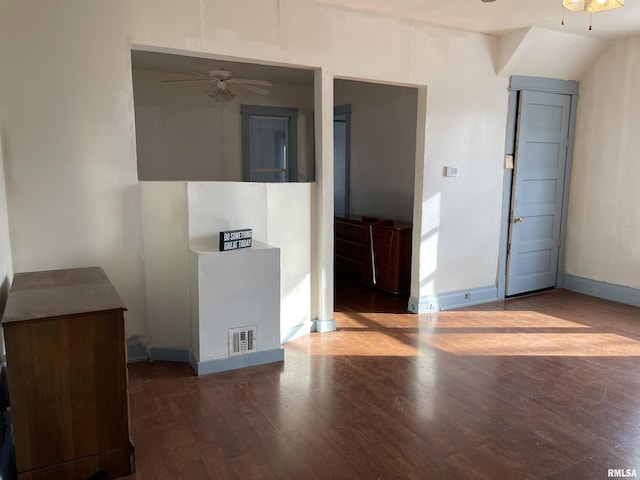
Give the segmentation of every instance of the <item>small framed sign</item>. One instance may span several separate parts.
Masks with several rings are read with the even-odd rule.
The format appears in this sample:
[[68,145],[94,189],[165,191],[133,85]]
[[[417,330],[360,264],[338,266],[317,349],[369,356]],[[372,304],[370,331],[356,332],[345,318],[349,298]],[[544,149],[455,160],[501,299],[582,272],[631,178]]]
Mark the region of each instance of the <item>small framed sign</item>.
[[219,241],[219,251],[226,251],[251,247],[252,243],[252,229],[243,229],[239,230],[225,231],[220,232]]

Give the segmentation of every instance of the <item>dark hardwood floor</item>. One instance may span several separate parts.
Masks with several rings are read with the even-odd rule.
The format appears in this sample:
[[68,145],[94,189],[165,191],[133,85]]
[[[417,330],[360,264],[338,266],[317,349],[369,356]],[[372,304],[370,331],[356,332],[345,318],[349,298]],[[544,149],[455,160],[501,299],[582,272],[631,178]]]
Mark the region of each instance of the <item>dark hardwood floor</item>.
[[131,429],[136,451],[137,472],[126,479],[522,479],[607,479],[610,469],[635,469],[640,476],[640,309],[561,290],[437,314],[413,315],[404,312],[407,300],[367,289],[356,299],[352,295],[361,288],[339,280],[336,285],[336,332],[308,335],[285,345],[285,362],[196,377],[188,365],[158,362],[129,365]]

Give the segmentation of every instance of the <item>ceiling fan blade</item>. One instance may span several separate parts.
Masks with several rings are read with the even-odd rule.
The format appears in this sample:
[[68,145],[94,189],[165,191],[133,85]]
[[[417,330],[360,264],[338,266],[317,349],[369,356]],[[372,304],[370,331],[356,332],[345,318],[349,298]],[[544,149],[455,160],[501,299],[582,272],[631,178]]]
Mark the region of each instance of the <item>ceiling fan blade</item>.
[[165,83],[186,82],[209,82],[213,80],[209,79],[201,78],[203,79],[187,79],[167,80],[163,80],[160,82]]
[[226,82],[241,85],[250,85],[266,87],[271,87],[272,83],[268,81],[264,80],[251,79],[237,78],[230,78]]
[[190,73],[188,74],[197,78],[178,79],[168,80],[163,80],[162,82],[166,83],[179,82],[184,82],[205,81],[209,81],[213,79],[207,75],[206,75],[198,73]]
[[207,95],[211,95],[217,88],[217,87],[216,83],[213,83],[213,82],[205,88],[204,93]]
[[260,95],[266,95],[270,93],[268,90],[256,86],[244,84],[237,84],[238,87]]

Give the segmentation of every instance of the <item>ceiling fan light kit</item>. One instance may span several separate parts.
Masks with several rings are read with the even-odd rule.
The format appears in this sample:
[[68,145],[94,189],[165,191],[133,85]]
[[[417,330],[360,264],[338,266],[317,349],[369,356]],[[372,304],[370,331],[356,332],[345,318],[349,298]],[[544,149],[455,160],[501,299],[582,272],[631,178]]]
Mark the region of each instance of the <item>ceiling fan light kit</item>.
[[211,98],[216,101],[221,102],[228,102],[234,99],[236,96],[234,93],[227,89],[222,90],[220,89],[215,89],[213,92],[206,94]]
[[624,5],[624,0],[563,0],[563,7],[569,11],[583,13],[598,13],[607,11],[621,7]]
[[589,13],[590,15],[589,30],[592,30],[591,19],[591,15],[594,13],[600,13],[619,8],[624,6],[624,0],[563,0],[562,7],[563,5],[563,12],[562,25],[565,24],[564,14],[565,10],[578,13]]

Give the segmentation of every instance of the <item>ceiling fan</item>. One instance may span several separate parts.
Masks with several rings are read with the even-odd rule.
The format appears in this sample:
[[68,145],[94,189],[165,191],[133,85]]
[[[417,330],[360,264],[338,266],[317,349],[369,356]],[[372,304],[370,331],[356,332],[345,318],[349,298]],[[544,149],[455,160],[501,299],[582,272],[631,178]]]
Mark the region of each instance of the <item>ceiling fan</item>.
[[234,78],[232,72],[222,69],[220,70],[211,70],[208,75],[197,73],[191,73],[195,78],[171,80],[164,80],[165,83],[184,82],[204,82],[209,83],[203,92],[218,101],[230,101],[236,96],[229,88],[230,84],[257,94],[264,95],[269,94],[269,90],[262,87],[272,87],[272,82],[264,80],[240,78]]

